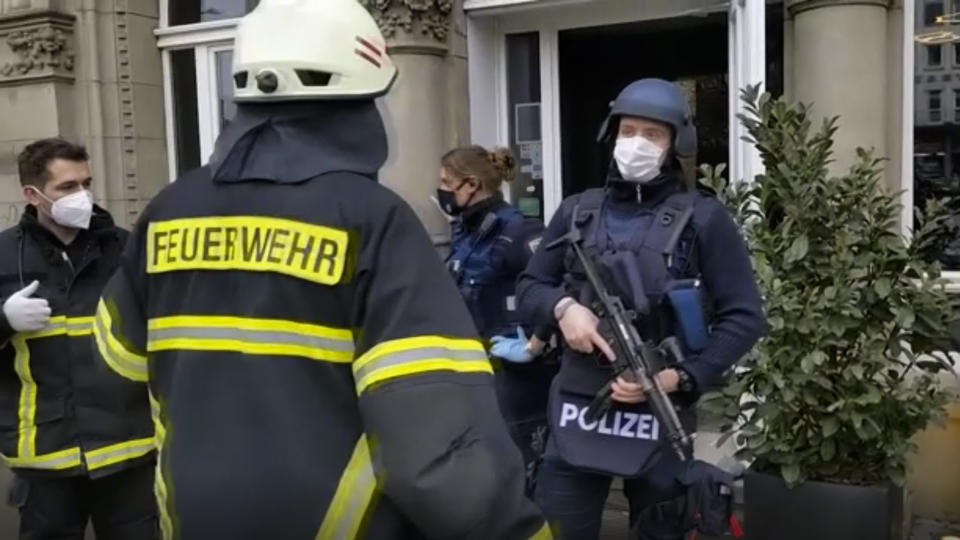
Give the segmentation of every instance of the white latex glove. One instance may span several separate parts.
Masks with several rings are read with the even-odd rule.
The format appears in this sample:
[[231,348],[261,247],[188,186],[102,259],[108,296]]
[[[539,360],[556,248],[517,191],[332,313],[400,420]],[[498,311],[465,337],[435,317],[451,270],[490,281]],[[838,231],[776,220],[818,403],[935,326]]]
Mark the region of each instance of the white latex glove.
[[10,296],[3,305],[3,312],[12,328],[18,332],[36,331],[45,328],[50,321],[51,311],[47,300],[42,298],[30,298],[39,288],[39,281],[34,281],[26,287]]

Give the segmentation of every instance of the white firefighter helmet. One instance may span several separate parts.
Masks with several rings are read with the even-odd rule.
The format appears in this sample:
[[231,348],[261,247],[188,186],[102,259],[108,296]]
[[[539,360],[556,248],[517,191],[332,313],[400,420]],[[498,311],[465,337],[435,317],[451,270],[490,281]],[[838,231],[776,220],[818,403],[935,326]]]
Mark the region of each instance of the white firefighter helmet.
[[235,102],[260,102],[314,99],[353,99],[374,98],[387,93],[396,78],[397,69],[387,54],[386,43],[374,19],[357,0],[261,0],[257,8],[241,19],[237,32],[233,69]]

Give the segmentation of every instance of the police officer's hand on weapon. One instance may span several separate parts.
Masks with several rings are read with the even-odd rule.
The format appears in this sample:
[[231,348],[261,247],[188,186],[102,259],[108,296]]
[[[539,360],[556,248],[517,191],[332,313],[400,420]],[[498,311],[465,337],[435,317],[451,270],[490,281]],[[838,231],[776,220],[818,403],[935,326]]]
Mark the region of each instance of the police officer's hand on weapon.
[[[639,403],[647,400],[642,387],[638,384],[625,380],[622,376],[618,376],[616,380],[611,383],[612,392],[611,397],[614,400],[625,403]],[[662,389],[667,393],[671,393],[675,392],[679,389],[680,375],[676,369],[668,368],[660,371],[655,375]]]
[[570,347],[576,351],[588,354],[593,353],[596,347],[611,362],[615,360],[615,355],[612,349],[600,333],[598,329],[599,319],[590,309],[580,304],[569,296],[559,301],[555,309],[555,315],[565,340]]
[[[616,360],[613,350],[598,330],[599,319],[590,309],[567,297],[558,303],[555,312],[558,316],[558,323],[566,341],[573,349],[586,354],[593,353],[597,348],[611,363]],[[611,382],[612,399],[625,403],[639,403],[647,400],[640,385],[626,380],[621,376]],[[680,376],[677,370],[668,368],[657,373],[656,377],[666,394],[676,392],[679,386]]]

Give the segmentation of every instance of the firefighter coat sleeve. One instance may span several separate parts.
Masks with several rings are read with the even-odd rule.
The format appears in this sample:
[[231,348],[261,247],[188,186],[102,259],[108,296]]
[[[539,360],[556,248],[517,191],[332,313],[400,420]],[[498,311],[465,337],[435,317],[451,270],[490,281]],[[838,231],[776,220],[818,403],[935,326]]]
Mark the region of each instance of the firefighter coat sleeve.
[[146,343],[147,323],[143,306],[145,287],[143,271],[144,263],[144,249],[143,242],[147,220],[144,213],[128,240],[117,270],[105,288],[96,310],[93,329],[97,351],[111,369],[122,376],[135,381],[146,382],[148,378]]
[[549,538],[549,531],[535,506],[523,496],[524,474],[521,456],[511,441],[497,406],[491,367],[458,292],[438,259],[417,217],[404,203],[397,203],[371,225],[358,255],[356,278],[355,326],[359,331],[354,373],[362,416],[380,486],[385,496],[429,539],[502,539]]

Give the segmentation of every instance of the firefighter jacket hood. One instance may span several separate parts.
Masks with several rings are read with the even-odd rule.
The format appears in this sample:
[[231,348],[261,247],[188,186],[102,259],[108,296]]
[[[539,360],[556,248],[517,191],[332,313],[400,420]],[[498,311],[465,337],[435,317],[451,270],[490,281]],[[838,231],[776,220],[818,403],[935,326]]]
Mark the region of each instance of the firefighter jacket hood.
[[335,171],[358,173],[376,179],[377,172],[385,163],[388,153],[386,133],[374,100],[357,102],[343,101],[321,102],[317,101],[261,104],[239,104],[236,116],[217,140],[210,164],[213,182],[269,181],[275,183],[295,184]]

